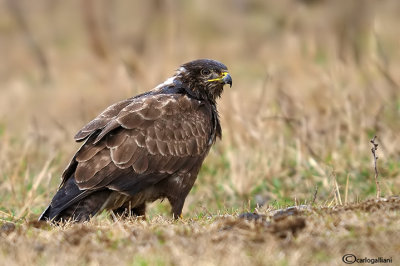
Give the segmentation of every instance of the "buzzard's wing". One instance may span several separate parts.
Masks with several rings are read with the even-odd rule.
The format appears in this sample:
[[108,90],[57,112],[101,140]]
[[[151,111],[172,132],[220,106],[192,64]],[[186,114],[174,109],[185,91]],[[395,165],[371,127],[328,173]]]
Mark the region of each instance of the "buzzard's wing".
[[76,183],[80,189],[92,190],[107,187],[111,189],[132,194],[149,185],[155,184],[164,178],[178,171],[187,172],[197,165],[201,164],[208,150],[212,131],[211,111],[203,102],[192,99],[185,95],[175,94],[158,94],[135,98],[111,106],[77,133],[75,139],[79,141],[88,138],[86,142],[74,157],[76,168],[74,175]]
[[[176,173],[184,174],[200,166],[208,151],[211,143],[213,129],[212,114],[211,108],[204,102],[192,99],[185,95],[177,94],[148,94],[140,97],[128,99],[109,107],[105,111],[79,131],[75,137],[77,141],[87,140],[76,154],[63,174],[63,180],[50,205],[38,219],[55,219],[65,216],[66,219],[74,214],[76,219],[86,219],[100,210],[109,193],[106,188],[129,195],[133,195],[143,189],[159,182],[163,179]],[[83,212],[79,213],[82,208]]]

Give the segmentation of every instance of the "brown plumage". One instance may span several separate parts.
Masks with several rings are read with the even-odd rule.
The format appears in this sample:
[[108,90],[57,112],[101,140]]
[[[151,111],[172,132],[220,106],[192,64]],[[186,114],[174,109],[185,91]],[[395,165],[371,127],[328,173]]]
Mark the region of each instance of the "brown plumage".
[[167,197],[172,207],[172,213],[175,218],[180,217],[185,199],[194,183],[203,161],[216,138],[222,135],[215,101],[222,94],[224,84],[233,84],[225,65],[213,60],[199,59],[182,65],[172,77],[149,92],[137,96],[117,103],[109,107],[80,130],[75,137],[75,141],[84,141],[83,145],[74,156],[62,176],[62,183],[47,209],[43,213],[39,219],[56,221],[65,220],[83,221],[105,209],[113,210],[120,214],[130,211],[133,215],[144,215],[146,203]]

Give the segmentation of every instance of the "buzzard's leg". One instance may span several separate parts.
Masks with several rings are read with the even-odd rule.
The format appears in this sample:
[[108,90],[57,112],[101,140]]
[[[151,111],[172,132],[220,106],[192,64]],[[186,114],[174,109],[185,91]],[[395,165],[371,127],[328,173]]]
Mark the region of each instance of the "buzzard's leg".
[[[181,215],[185,200],[191,189],[196,179],[199,170],[200,164],[198,167],[191,170],[191,172],[184,175],[171,178],[167,180],[168,184],[166,187],[174,187],[175,189],[166,193],[172,208],[172,215],[175,220],[182,217]],[[177,183],[181,185],[177,187]]]
[[182,218],[181,217],[182,211],[184,203],[186,196],[185,196],[181,198],[172,197],[168,197],[168,199],[171,205],[172,209],[172,215],[174,219]]

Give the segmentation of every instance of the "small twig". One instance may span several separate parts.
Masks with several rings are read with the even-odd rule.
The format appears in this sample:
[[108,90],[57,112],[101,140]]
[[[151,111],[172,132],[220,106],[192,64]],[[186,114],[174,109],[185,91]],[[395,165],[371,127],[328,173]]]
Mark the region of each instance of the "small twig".
[[316,184],[314,193],[313,198],[311,204],[312,206],[315,202],[317,197],[318,190],[318,187]]
[[212,214],[206,207],[202,206],[201,207],[206,214],[210,217],[214,216]]
[[340,191],[337,181],[336,177],[336,173],[334,171],[332,174],[334,180],[334,184],[335,188],[334,187],[335,194],[335,198],[337,198],[339,205],[343,205],[342,203]]
[[348,174],[347,177],[345,191],[345,205],[347,205],[348,201],[348,196],[349,184],[349,180],[350,174]]
[[378,180],[378,176],[377,163],[378,158],[376,154],[376,151],[378,147],[378,145],[375,141],[377,137],[378,136],[374,136],[370,141],[373,146],[372,145],[371,151],[373,156],[374,162],[375,180],[376,185],[377,193],[376,197],[379,199],[381,194],[380,185]]

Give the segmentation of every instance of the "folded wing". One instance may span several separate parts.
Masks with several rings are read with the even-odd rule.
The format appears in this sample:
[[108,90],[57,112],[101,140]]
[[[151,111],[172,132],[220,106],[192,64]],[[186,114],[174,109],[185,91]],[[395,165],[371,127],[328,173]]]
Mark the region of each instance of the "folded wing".
[[76,168],[74,175],[78,187],[83,190],[93,190],[105,187],[130,194],[137,192],[137,187],[143,188],[143,184],[149,186],[178,171],[188,172],[196,165],[201,164],[209,148],[209,140],[212,128],[211,112],[204,103],[184,95],[170,95],[158,94],[118,103],[110,107],[79,131],[75,138],[78,142],[87,138],[86,142],[74,157]]

